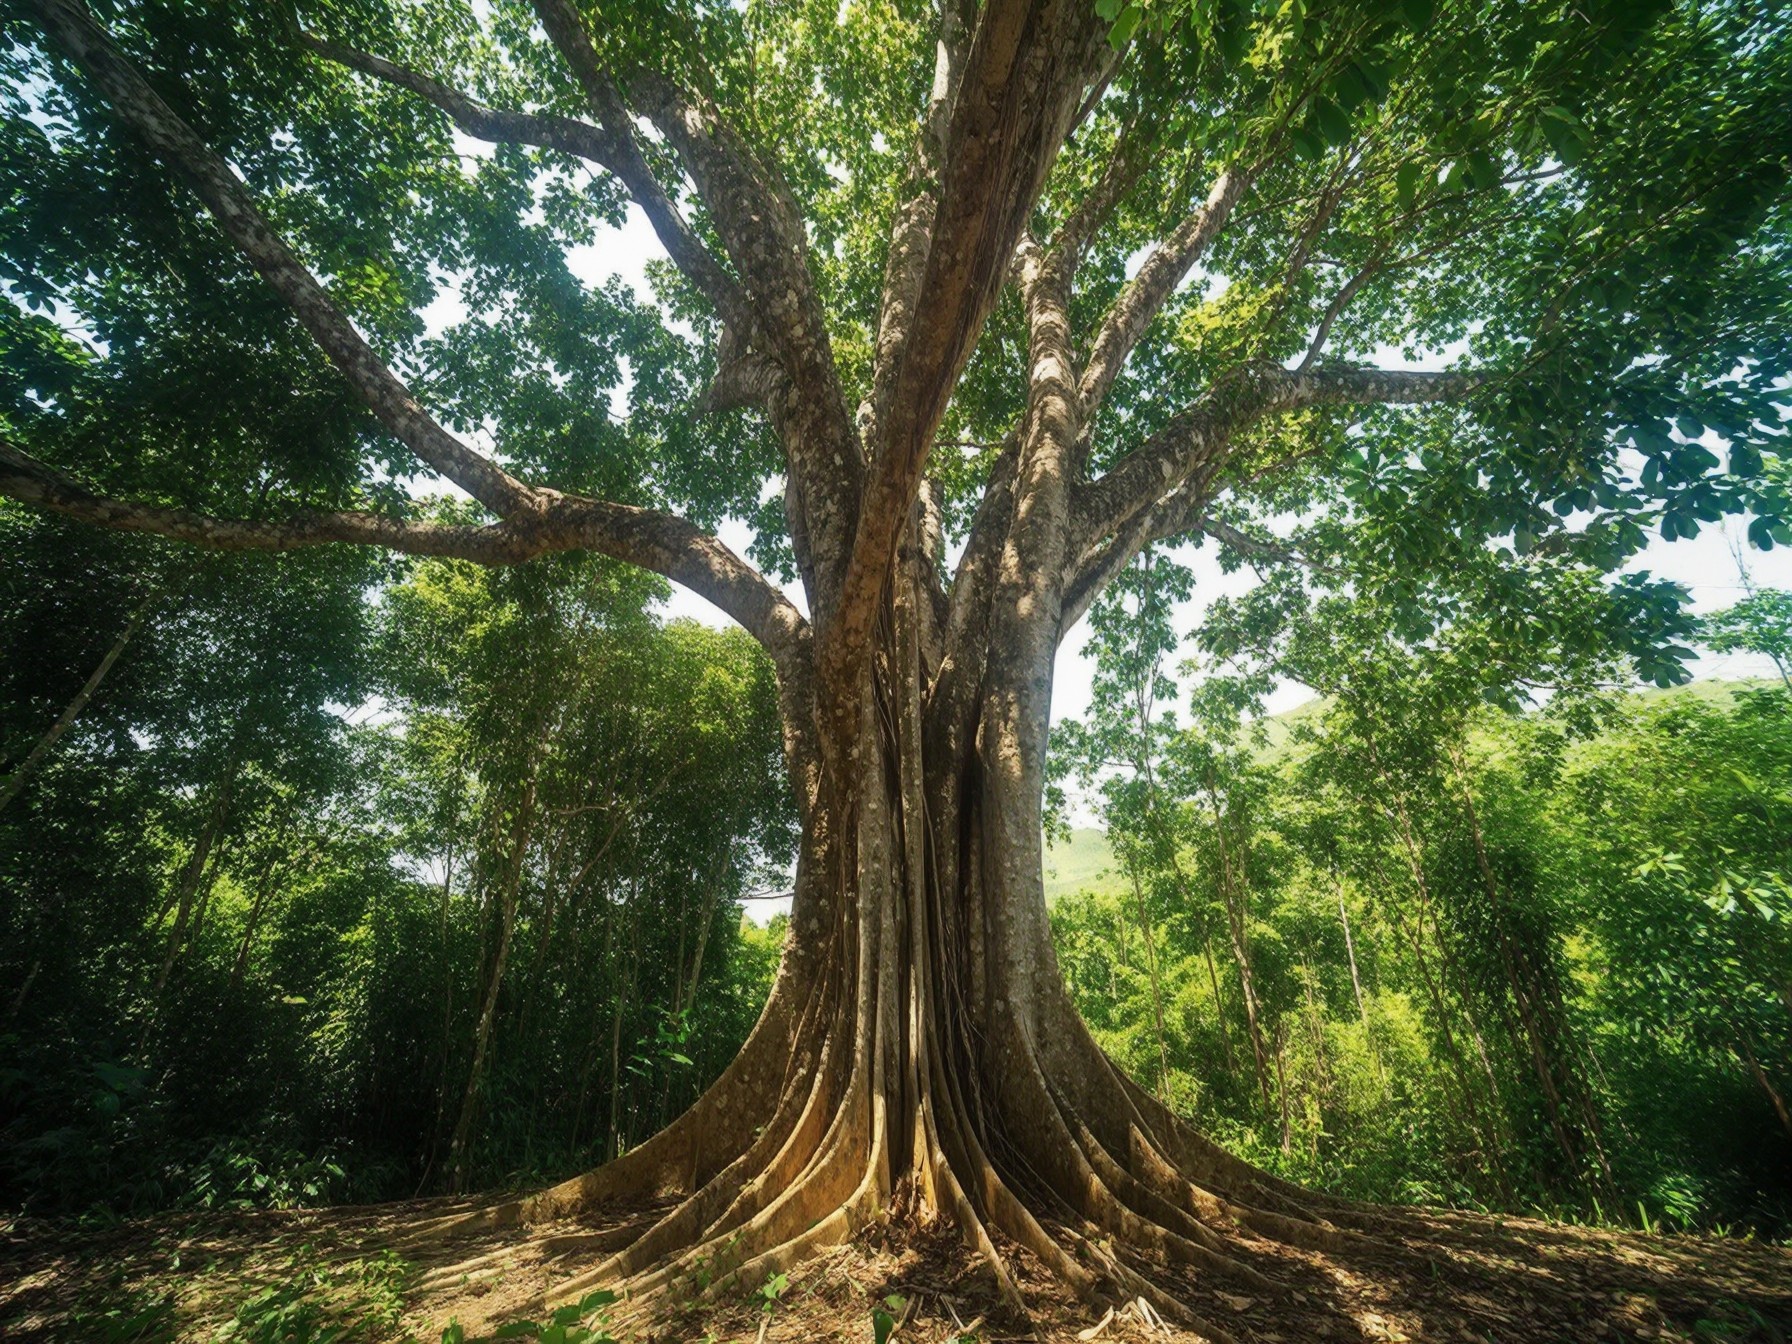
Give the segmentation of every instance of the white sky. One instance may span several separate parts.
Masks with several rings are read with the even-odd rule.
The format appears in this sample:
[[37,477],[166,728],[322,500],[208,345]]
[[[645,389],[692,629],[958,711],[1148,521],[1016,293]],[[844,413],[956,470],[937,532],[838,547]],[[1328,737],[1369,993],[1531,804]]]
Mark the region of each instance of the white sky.
[[[1690,590],[1695,611],[1706,612],[1729,605],[1744,595],[1733,549],[1747,520],[1729,519],[1722,525],[1706,525],[1696,538],[1669,543],[1658,538],[1628,566],[1677,581]],[[645,219],[632,206],[626,226],[608,232],[571,256],[572,270],[588,283],[599,284],[617,274],[644,296],[648,293],[643,263],[662,254]],[[1199,550],[1184,546],[1177,557],[1192,567],[1195,576],[1194,597],[1178,610],[1178,628],[1185,635],[1195,627],[1209,603],[1222,595],[1243,593],[1258,581],[1249,567],[1228,575],[1220,570],[1214,545]],[[1089,707],[1093,661],[1083,653],[1088,631],[1086,619],[1069,633],[1060,647],[1055,666],[1053,722],[1082,716]],[[1773,665],[1760,655],[1702,655],[1693,666],[1697,677],[1773,677]],[[1744,554],[1755,584],[1792,589],[1792,548],[1778,548],[1768,554],[1749,549]],[[729,619],[704,599],[679,588],[667,606],[668,615],[689,617],[714,625],[726,625]],[[1272,695],[1268,708],[1273,713],[1294,707],[1313,696],[1306,687],[1289,682]],[[721,540],[743,555],[753,535],[745,524],[731,521],[721,528]]]

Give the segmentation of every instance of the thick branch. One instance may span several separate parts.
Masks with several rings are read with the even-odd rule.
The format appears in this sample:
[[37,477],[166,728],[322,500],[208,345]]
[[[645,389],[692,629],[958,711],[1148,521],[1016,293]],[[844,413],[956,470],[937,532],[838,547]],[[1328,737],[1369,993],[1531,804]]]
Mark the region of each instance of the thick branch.
[[916,324],[916,306],[923,283],[949,148],[951,120],[974,26],[957,2],[941,5],[933,83],[911,155],[905,198],[892,217],[876,335],[873,385],[867,403],[860,408],[860,432],[867,443],[879,443],[902,365],[902,348]]
[[910,513],[931,442],[960,375],[1007,276],[1015,246],[1075,114],[1084,86],[1107,54],[1093,6],[1074,0],[1040,4],[1017,0],[994,0],[981,14],[948,122],[938,206],[932,222],[925,263],[913,306],[915,321],[892,354],[897,361],[843,588],[837,623],[824,636],[828,643],[824,675],[855,660],[867,649],[878,596],[887,577],[897,538]]
[[1139,182],[1149,162],[1134,140],[1135,122],[1122,132],[1098,180],[1069,214],[1053,236],[1051,243],[1053,250],[1065,254],[1068,271],[1073,272],[1081,255],[1119,204]]
[[1178,286],[1215,239],[1251,182],[1251,175],[1243,169],[1221,171],[1201,208],[1188,216],[1155,248],[1109,310],[1091,347],[1080,385],[1084,402],[1091,411],[1101,402],[1134,347]]
[[1230,524],[1207,515],[1202,515],[1186,522],[1185,526],[1176,530],[1205,533],[1244,556],[1281,563],[1298,565],[1327,575],[1336,575],[1341,572],[1335,568],[1316,561],[1284,545],[1253,536]]
[[[630,105],[646,115],[669,143],[697,189],[740,280],[748,313],[727,321],[750,345],[777,359],[786,378],[766,407],[784,447],[797,515],[791,521],[793,537],[803,538],[798,557],[806,576],[816,571],[815,555],[838,558],[846,553],[856,510],[863,461],[835,368],[824,312],[807,263],[806,231],[795,201],[712,106],[694,101],[668,80],[647,71],[634,72],[622,91],[606,72],[584,22],[569,0],[535,0],[535,11],[603,124],[626,131]],[[810,593],[818,611],[826,610],[831,593]]]
[[652,570],[706,597],[756,637],[767,649],[782,674],[798,667],[808,627],[788,600],[727,547],[682,518],[652,510],[557,494],[541,510],[490,525],[452,525],[390,518],[358,511],[306,511],[278,520],[241,520],[101,496],[0,438],[0,496],[114,531],[149,533],[220,551],[287,551],[334,543],[372,545],[407,554],[460,559],[486,565],[514,565],[551,553],[583,549]]
[[540,507],[546,499],[438,425],[374,351],[263,216],[245,184],[160,97],[77,0],[28,0],[56,45],[89,75],[123,122],[144,139],[156,153],[185,177],[230,239],[276,291],[387,428],[427,464],[499,514],[506,516]]
[[1234,434],[1267,415],[1319,405],[1412,404],[1463,400],[1483,384],[1486,376],[1472,373],[1407,371],[1327,365],[1296,372],[1270,362],[1256,362],[1223,379],[1100,478],[1081,489],[1075,526],[1087,544],[1115,533],[1140,512],[1173,491],[1203,463],[1217,456]]
[[307,34],[300,35],[305,46],[325,59],[415,92],[443,110],[466,135],[489,142],[528,145],[552,149],[596,163],[615,176],[642,209],[671,260],[716,309],[727,325],[750,331],[752,316],[734,281],[698,239],[650,169],[635,142],[619,100],[615,100],[602,126],[555,114],[534,114],[491,108],[432,78],[371,54]]
[[1146,546],[1180,535],[1194,526],[1209,502],[1220,462],[1215,454],[1176,489],[1141,512],[1110,536],[1094,537],[1070,567],[1065,593],[1059,638],[1069,631],[1099,596]]

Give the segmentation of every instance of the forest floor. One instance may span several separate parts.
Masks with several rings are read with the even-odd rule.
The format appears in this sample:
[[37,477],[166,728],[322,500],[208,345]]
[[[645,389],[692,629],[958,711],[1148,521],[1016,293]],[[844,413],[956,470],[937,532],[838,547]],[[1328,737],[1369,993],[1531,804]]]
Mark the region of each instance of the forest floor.
[[[614,1209],[581,1222],[420,1242],[414,1229],[470,1205],[430,1202],[277,1213],[187,1215],[95,1228],[20,1221],[0,1227],[0,1339],[15,1342],[313,1344],[415,1340],[435,1344],[453,1320],[473,1342],[519,1320],[543,1319],[542,1295],[648,1226],[655,1208]],[[1252,1262],[1286,1286],[1272,1295],[1166,1266],[1151,1277],[1241,1342],[1461,1341],[1465,1342],[1633,1340],[1723,1342],[1792,1340],[1792,1248],[1699,1236],[1620,1233],[1518,1218],[1399,1208],[1375,1235],[1324,1255],[1254,1242]],[[787,1284],[629,1315],[620,1303],[610,1329],[618,1339],[646,1344],[872,1341],[878,1308],[898,1318],[897,1344],[989,1344],[1009,1340],[1196,1340],[1202,1336],[1166,1326],[1135,1304],[1107,1314],[1065,1292],[1020,1250],[1006,1247],[1031,1319],[1001,1310],[990,1277],[947,1230],[879,1229],[792,1272]]]

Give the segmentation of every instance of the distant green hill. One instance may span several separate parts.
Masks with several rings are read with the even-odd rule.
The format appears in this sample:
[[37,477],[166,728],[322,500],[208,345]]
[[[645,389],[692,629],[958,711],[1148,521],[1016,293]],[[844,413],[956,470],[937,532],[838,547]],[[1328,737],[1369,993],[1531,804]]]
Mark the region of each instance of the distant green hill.
[[1072,830],[1069,840],[1047,846],[1044,858],[1044,888],[1048,904],[1061,895],[1085,889],[1101,892],[1121,889],[1122,881],[1104,831],[1092,827]]

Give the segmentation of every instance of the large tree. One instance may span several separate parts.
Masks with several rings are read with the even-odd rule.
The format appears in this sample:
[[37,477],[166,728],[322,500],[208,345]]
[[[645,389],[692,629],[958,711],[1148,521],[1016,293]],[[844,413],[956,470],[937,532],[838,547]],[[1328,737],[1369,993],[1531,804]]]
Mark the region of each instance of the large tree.
[[[1112,1286],[1188,1313],[1131,1267],[1142,1252],[1252,1279],[1242,1248],[1259,1236],[1324,1246],[1346,1211],[1250,1168],[1188,1129],[1098,1050],[1062,988],[1042,896],[1040,815],[1054,652],[1091,603],[1145,546],[1204,533],[1248,550],[1247,509],[1323,515],[1359,530],[1365,573],[1415,640],[1438,618],[1426,576],[1464,576],[1521,607],[1527,575],[1613,570],[1656,523],[1670,537],[1751,508],[1762,540],[1791,540],[1774,456],[1787,351],[1786,146],[1792,143],[1792,41],[1775,4],[1373,3],[1369,0],[958,0],[649,5],[563,0],[203,7],[13,0],[8,16],[7,386],[0,494],[77,519],[211,547],[290,549],[345,542],[502,565],[581,547],[656,571],[704,595],[757,637],[774,664],[802,833],[789,944],[770,1002],[738,1060],[682,1119],[610,1165],[487,1216],[530,1220],[614,1196],[684,1195],[654,1229],[579,1280],[651,1289],[693,1269],[753,1282],[899,1206],[952,1218],[1012,1295],[997,1231],[1086,1292]],[[566,254],[628,210],[646,218],[664,250],[653,302],[575,279]],[[1597,619],[1661,678],[1678,666],[1657,644],[1675,603],[1645,581],[1610,586]],[[372,421],[324,423],[316,446],[244,400],[258,341],[300,410],[359,401]],[[157,358],[207,348],[221,375],[157,415]],[[393,483],[426,468],[472,497],[468,522],[427,518]],[[706,531],[731,512],[756,524],[758,570]],[[421,312],[450,275],[467,318],[434,331]],[[226,453],[189,449],[224,403],[238,419]],[[626,367],[630,415],[610,414]]]

